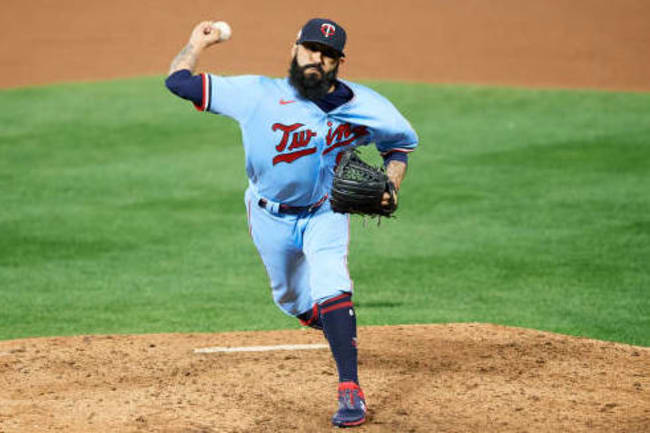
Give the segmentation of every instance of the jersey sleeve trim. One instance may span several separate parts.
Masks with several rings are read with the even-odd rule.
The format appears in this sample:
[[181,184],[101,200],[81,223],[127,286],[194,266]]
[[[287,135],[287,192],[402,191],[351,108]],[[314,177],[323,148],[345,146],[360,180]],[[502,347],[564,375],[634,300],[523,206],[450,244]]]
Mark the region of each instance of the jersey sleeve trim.
[[211,86],[211,81],[209,75],[205,73],[201,74],[202,81],[203,95],[201,104],[194,104],[195,108],[199,111],[203,112],[208,111],[210,106]]
[[409,153],[414,151],[416,149],[402,148],[393,148],[385,152],[382,152],[380,153],[382,157],[386,157],[390,155],[390,154],[394,152]]

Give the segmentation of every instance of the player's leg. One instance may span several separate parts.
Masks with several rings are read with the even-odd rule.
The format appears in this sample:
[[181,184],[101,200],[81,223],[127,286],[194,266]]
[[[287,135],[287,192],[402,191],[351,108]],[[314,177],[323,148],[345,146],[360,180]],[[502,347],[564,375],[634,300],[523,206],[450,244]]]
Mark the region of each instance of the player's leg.
[[[304,326],[308,326],[317,330],[323,330],[323,325],[318,304],[313,302],[312,308],[309,310],[296,316],[301,324]],[[310,293],[310,290],[306,291]]]
[[247,192],[246,201],[250,234],[263,262],[269,277],[273,299],[277,306],[288,315],[295,316],[306,311],[311,310],[313,303],[309,289],[309,272],[305,256],[301,249],[301,245],[296,245],[296,231],[295,217],[275,215],[258,206]]
[[349,216],[333,213],[326,208],[315,213],[312,217],[304,234],[303,247],[309,266],[312,297],[317,301],[325,335],[328,340],[339,374],[339,409],[331,421],[338,426],[348,426],[359,425],[365,421],[365,398],[359,384],[358,374],[357,331],[356,316],[352,299],[352,285],[347,266],[347,259],[349,239]]
[[349,217],[323,208],[311,216],[303,236],[303,248],[309,267],[311,294],[318,306],[325,333],[330,343],[338,367],[340,382],[351,381],[358,383],[356,339],[356,318],[351,298],[352,284],[347,267],[347,258],[349,238]]

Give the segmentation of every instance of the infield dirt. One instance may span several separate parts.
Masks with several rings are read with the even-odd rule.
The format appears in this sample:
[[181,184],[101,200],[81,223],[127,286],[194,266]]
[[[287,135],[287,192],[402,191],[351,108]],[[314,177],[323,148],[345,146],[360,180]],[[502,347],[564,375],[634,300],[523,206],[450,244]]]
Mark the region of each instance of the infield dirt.
[[[311,432],[330,431],[329,420],[336,408],[336,370],[328,350],[196,354],[193,349],[209,347],[323,343],[323,336],[317,330],[178,335],[96,336],[16,340],[0,343],[0,384],[3,390],[0,413],[0,432],[52,431],[80,432]],[[370,409],[369,422],[357,431],[374,432],[650,432],[650,349],[485,324],[416,325],[360,328],[360,372]]]
[[[306,1],[249,2],[196,0],[187,2],[118,0],[111,2],[7,0],[0,19],[3,43],[0,47],[0,87],[166,73],[167,66],[186,41],[193,24],[203,19],[225,19],[233,25],[233,39],[201,60],[201,70],[284,76],[292,37],[306,18],[323,14],[336,18],[347,27],[350,38],[345,77],[530,86],[599,88],[648,91],[650,87],[649,33],[650,3],[644,0],[553,0],[541,2],[463,0],[457,1],[355,2],[355,8],[342,0],[330,0],[325,6]],[[330,431],[329,419],[335,409],[336,371],[328,351],[196,354],[193,348],[325,342],[317,332],[305,331],[181,335],[91,336],[0,341],[0,432],[307,432]],[[650,349],[485,324],[424,325],[360,328],[360,374],[370,408],[369,422],[357,431],[376,432],[650,432]]]
[[200,69],[220,73],[252,73],[284,77],[288,68],[290,47],[300,26],[312,16],[329,16],[345,27],[349,37],[347,48],[348,61],[341,71],[349,79],[393,79],[443,83],[475,83],[501,85],[598,88],[650,91],[650,31],[650,2],[643,0],[556,0],[534,1],[504,0],[405,0],[400,2],[383,0],[330,0],[323,2],[308,0],[225,0],[217,2],[206,0],[173,1],[169,0],[115,0],[108,2],[73,0],[31,0],[3,0],[3,12],[0,16],[0,88],[54,82],[165,74],[172,59],[186,43],[193,25],[203,20],[227,20],[233,27],[233,37],[226,44],[212,48],[200,61]]

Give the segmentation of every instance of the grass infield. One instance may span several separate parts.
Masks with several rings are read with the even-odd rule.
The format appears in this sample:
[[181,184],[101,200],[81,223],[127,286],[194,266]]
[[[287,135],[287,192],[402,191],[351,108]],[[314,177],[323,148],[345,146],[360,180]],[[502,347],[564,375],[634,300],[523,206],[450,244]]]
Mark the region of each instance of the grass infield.
[[[370,86],[388,96],[412,122],[421,139],[420,148],[411,157],[396,220],[383,220],[380,227],[354,217],[350,261],[360,325],[479,321],[533,328],[650,347],[650,94],[465,87],[371,82]],[[243,154],[236,122],[200,112],[167,92],[160,77],[106,82],[71,84],[0,91],[0,340],[32,336],[114,333],[202,332],[295,328],[297,322],[278,311],[270,299],[266,273],[248,235],[242,195],[246,185]],[[363,152],[378,164],[373,145]]]

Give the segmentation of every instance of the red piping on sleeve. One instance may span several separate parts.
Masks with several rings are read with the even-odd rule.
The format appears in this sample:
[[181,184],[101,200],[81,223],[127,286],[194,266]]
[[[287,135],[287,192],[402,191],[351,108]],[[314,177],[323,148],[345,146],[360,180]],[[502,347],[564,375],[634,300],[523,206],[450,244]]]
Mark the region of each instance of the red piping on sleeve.
[[205,73],[203,73],[202,75],[201,73],[203,93],[202,101],[202,105],[194,104],[194,105],[197,110],[202,112],[207,111],[209,104],[209,96],[208,81],[209,79]]

